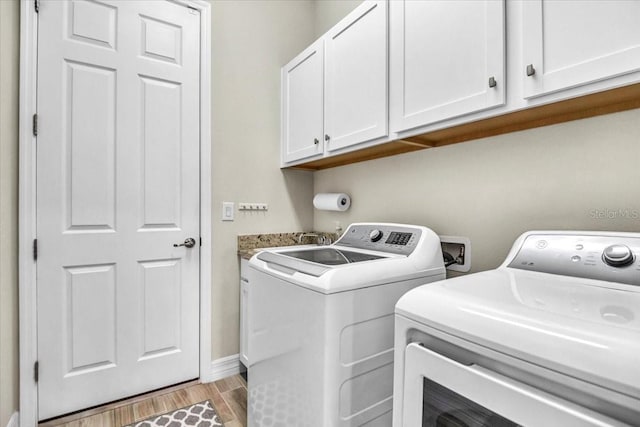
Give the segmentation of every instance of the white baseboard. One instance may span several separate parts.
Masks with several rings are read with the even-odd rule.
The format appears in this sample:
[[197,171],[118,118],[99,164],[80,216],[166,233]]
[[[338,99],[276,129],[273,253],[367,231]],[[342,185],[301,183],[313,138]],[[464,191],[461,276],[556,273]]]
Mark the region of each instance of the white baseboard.
[[201,382],[209,382],[216,381],[220,379],[235,375],[240,373],[240,369],[241,363],[240,364],[239,354],[229,356],[225,357],[214,360],[211,363],[211,367],[210,372],[207,378],[201,378]]
[[10,418],[8,423],[7,426],[8,427],[19,427],[19,414],[18,412],[14,412]]

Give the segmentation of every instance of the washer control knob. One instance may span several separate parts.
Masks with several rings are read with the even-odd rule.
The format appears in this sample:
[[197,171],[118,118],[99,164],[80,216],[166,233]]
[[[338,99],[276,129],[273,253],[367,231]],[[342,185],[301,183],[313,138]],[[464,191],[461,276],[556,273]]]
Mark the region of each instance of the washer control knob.
[[604,249],[602,256],[603,261],[610,266],[616,267],[620,267],[628,265],[634,261],[634,256],[630,248],[625,245],[610,245]]
[[380,240],[383,236],[383,232],[377,229],[375,229],[371,231],[369,236],[371,241],[374,242],[376,242]]

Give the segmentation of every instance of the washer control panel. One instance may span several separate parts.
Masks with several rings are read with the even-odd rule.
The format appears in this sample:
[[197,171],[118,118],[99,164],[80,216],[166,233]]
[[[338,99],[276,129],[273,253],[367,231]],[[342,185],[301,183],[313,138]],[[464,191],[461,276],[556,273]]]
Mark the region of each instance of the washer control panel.
[[637,237],[630,235],[560,235],[530,234],[524,240],[518,251],[507,267],[519,269],[615,282],[636,285],[640,285],[640,233]]
[[336,243],[338,245],[353,247],[397,254],[408,255],[412,253],[416,247],[420,239],[422,232],[421,228],[414,228],[409,226],[405,226],[381,224],[352,224],[348,228]]

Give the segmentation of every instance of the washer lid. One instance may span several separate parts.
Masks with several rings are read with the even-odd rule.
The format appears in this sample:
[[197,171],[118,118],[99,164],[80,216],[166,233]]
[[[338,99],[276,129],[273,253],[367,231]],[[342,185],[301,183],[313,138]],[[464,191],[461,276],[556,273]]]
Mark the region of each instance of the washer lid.
[[505,268],[493,270],[425,285],[408,292],[397,302],[396,313],[418,322],[520,359],[635,397],[640,399],[640,288],[630,285]]
[[386,257],[369,253],[349,251],[344,249],[328,248],[323,248],[325,247],[308,250],[297,250],[282,252],[279,253],[285,256],[325,265],[340,265],[380,259]]
[[360,262],[384,259],[389,257],[363,252],[356,252],[332,248],[321,248],[294,250],[265,251],[258,254],[256,259],[290,269],[313,276],[318,277],[329,271],[331,267]]
[[253,269],[281,279],[294,285],[309,289],[324,294],[331,294],[387,284],[413,280],[416,285],[445,279],[445,271],[444,266],[425,268],[424,263],[406,256],[390,254],[372,253],[368,251],[357,251],[364,255],[380,256],[380,258],[367,261],[337,265],[323,265],[304,260],[286,256],[283,251],[264,251],[251,258],[248,265]]

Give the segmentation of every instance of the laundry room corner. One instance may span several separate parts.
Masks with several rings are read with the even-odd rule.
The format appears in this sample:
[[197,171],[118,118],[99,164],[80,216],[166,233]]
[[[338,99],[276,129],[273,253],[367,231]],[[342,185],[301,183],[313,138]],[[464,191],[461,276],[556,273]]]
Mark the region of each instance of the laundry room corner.
[[[213,1],[212,6],[212,101],[213,107],[212,130],[212,232],[212,360],[216,360],[238,354],[239,304],[239,263],[237,253],[237,236],[241,234],[278,233],[311,230],[313,223],[313,213],[311,203],[313,196],[313,177],[311,172],[303,171],[280,170],[280,67],[293,55],[313,39],[313,1],[259,1],[237,2]],[[244,202],[268,203],[268,209],[261,211],[239,211],[239,204]],[[224,202],[233,203],[233,221],[222,221],[222,207]]]

